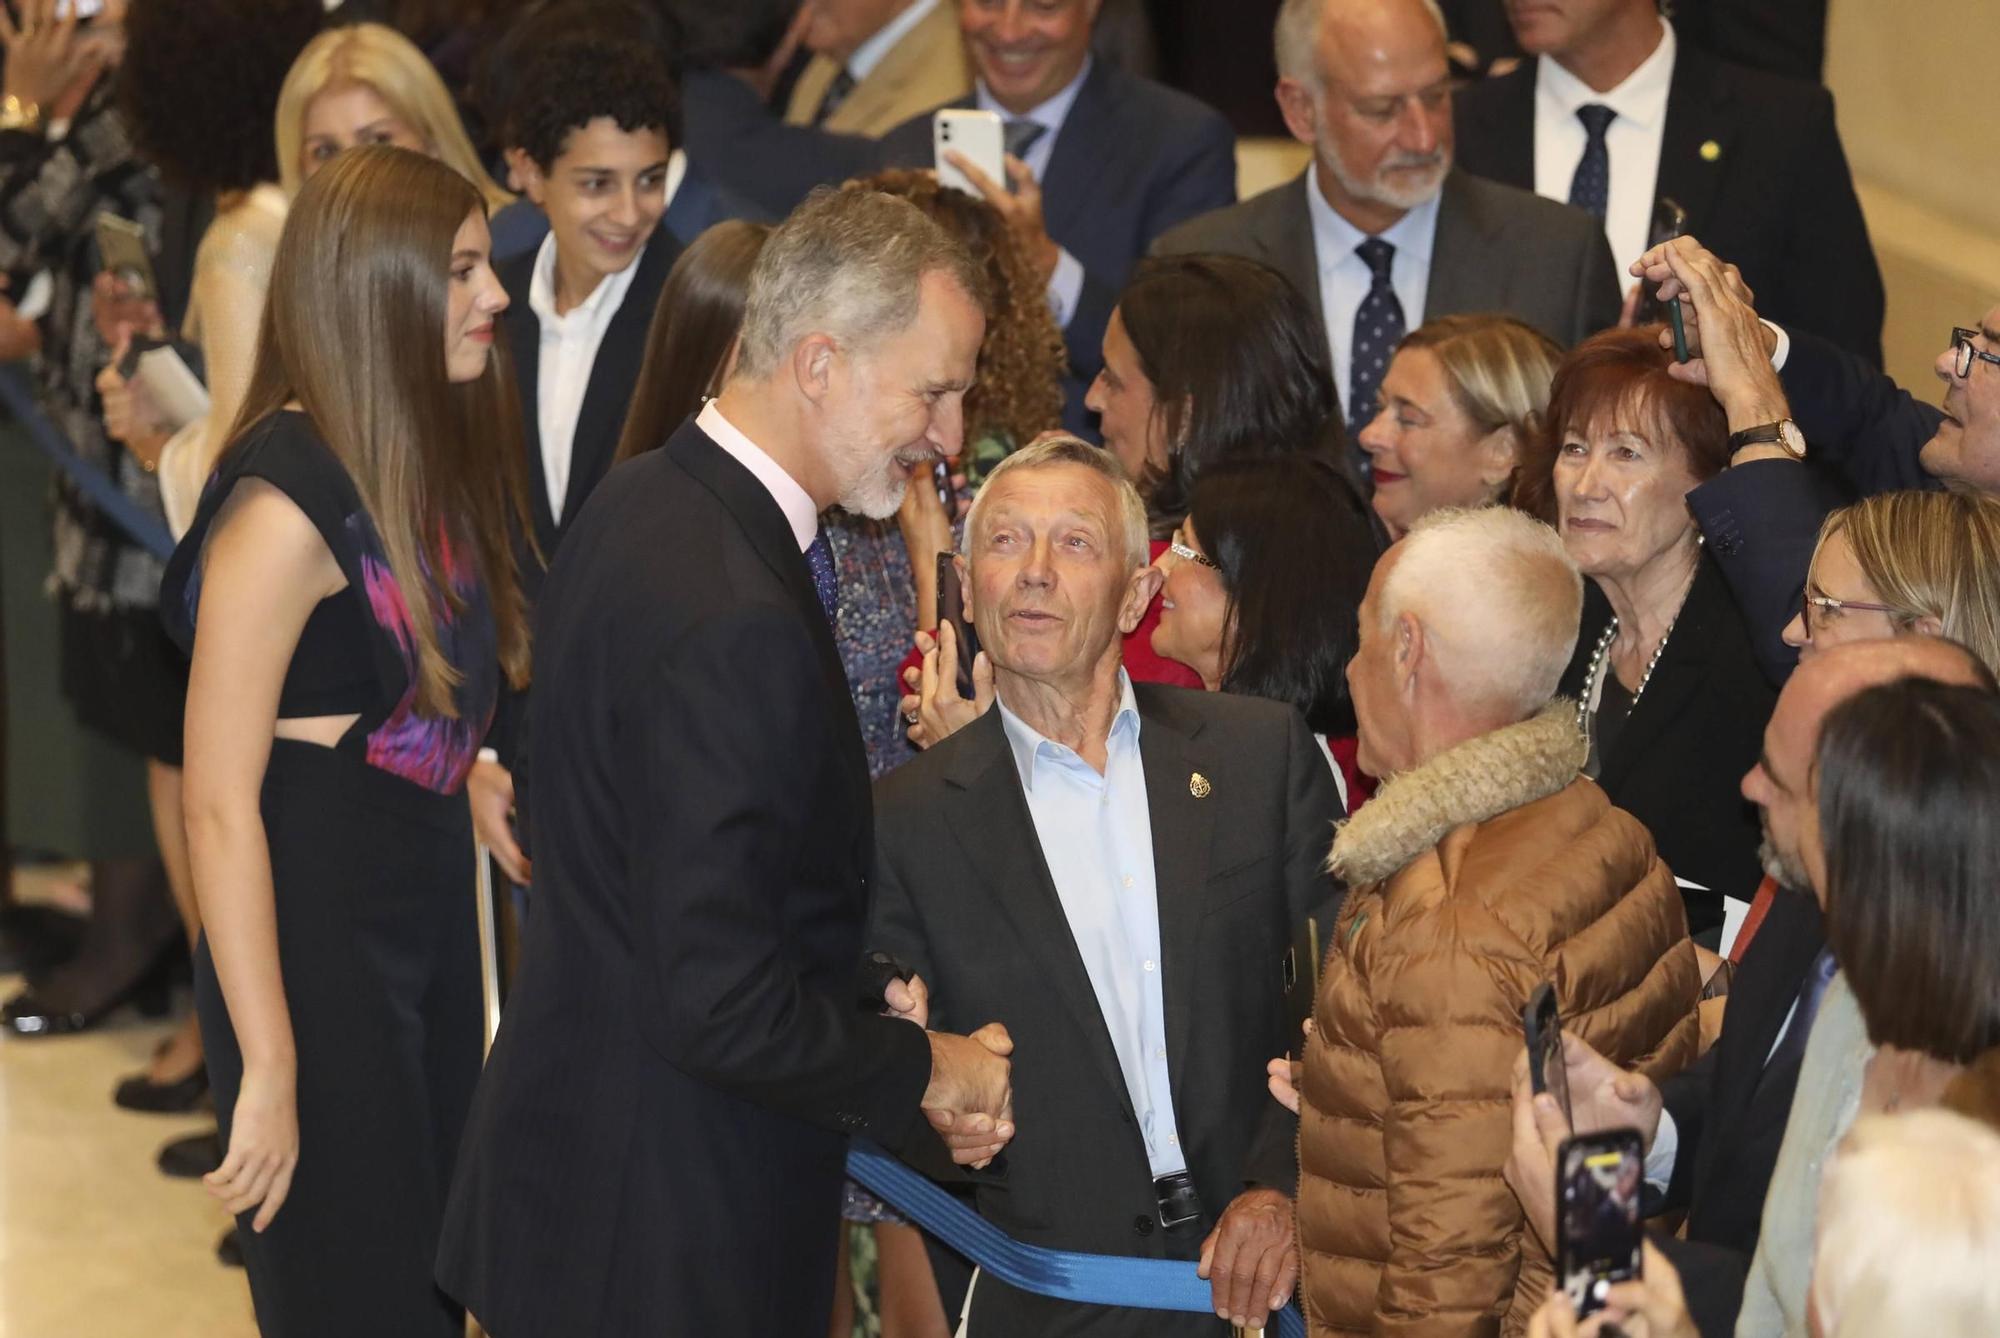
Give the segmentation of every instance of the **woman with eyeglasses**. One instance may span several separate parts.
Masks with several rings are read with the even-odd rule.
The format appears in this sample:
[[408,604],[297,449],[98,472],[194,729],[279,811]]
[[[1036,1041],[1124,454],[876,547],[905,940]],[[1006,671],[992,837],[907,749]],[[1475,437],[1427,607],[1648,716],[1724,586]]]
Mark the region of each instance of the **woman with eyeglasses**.
[[1962,643],[1992,669],[2000,664],[2000,501],[1983,494],[1952,492],[1902,492],[1877,495],[1831,513],[1822,525],[1798,612],[1784,630],[1784,640],[1804,657],[1844,642],[1915,634],[1941,636]]

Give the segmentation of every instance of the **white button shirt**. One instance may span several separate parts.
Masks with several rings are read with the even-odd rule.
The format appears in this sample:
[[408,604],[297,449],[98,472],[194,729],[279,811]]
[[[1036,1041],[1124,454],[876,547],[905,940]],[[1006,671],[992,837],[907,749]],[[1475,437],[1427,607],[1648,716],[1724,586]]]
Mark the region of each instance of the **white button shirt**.
[[[1373,284],[1372,271],[1355,250],[1369,236],[1337,213],[1321,194],[1316,167],[1304,175],[1335,388],[1345,416],[1351,417],[1349,406],[1352,337],[1356,312]],[[1430,266],[1440,199],[1435,195],[1377,235],[1395,248],[1391,261],[1391,283],[1403,311],[1405,334],[1423,324]]]
[[573,457],[575,430],[594,363],[609,323],[620,308],[635,275],[644,246],[636,251],[633,261],[622,270],[603,278],[589,296],[563,316],[556,313],[555,290],[556,239],[552,231],[543,241],[532,272],[529,300],[540,326],[537,421],[544,481],[552,516],[562,519]]

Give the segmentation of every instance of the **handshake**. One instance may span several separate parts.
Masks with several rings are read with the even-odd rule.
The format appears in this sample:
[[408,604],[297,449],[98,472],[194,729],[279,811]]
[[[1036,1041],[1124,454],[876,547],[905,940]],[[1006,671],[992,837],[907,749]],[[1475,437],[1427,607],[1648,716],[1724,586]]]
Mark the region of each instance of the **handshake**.
[[[994,1021],[965,1036],[927,1030],[932,1056],[932,1076],[920,1103],[924,1113],[957,1164],[983,1168],[1002,1150],[1015,1133],[1011,1104],[1011,1039],[1004,1025]],[[891,981],[884,991],[885,1013],[928,1028],[928,990],[920,977]]]

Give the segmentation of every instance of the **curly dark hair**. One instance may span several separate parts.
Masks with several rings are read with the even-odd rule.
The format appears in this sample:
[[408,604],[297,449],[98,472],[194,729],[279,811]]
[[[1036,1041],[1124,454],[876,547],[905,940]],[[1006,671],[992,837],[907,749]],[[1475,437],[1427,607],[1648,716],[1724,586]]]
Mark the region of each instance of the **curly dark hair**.
[[279,177],[273,126],[281,86],[298,54],[323,26],[322,0],[132,0],[126,17],[127,49],[118,77],[118,98],[137,152],[177,186],[203,193],[242,190]]
[[1003,434],[1018,448],[1044,431],[1060,426],[1063,404],[1060,378],[1067,359],[1062,334],[1052,318],[1035,266],[1018,235],[987,201],[940,185],[932,172],[890,169],[863,180],[860,185],[907,199],[966,245],[988,278],[988,322],[978,358],[975,383],[965,397],[964,414],[968,440],[981,433]]
[[559,39],[528,55],[518,74],[518,84],[507,109],[506,145],[523,150],[546,171],[560,155],[572,132],[601,117],[611,118],[626,133],[656,128],[670,135],[679,123],[679,91],[660,53],[595,27]]

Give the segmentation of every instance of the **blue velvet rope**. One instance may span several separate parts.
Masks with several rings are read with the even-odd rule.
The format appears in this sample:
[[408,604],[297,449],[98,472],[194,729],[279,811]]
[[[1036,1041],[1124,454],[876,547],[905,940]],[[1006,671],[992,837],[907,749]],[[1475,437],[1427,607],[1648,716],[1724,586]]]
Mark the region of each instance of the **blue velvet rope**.
[[0,402],[25,431],[31,445],[65,473],[90,502],[141,547],[163,561],[171,555],[175,544],[163,521],[133,500],[105,470],[79,457],[52,422],[41,411],[25,369],[19,365],[0,365]]
[[[1196,1266],[1189,1262],[1099,1255],[1057,1250],[1019,1243],[974,1213],[943,1189],[870,1142],[855,1139],[850,1146],[847,1171],[851,1178],[1000,1281],[1021,1290],[1071,1302],[1196,1313],[1214,1313],[1210,1284],[1196,1276]],[[1304,1320],[1294,1304],[1274,1314],[1272,1326],[1282,1338],[1305,1338]]]

